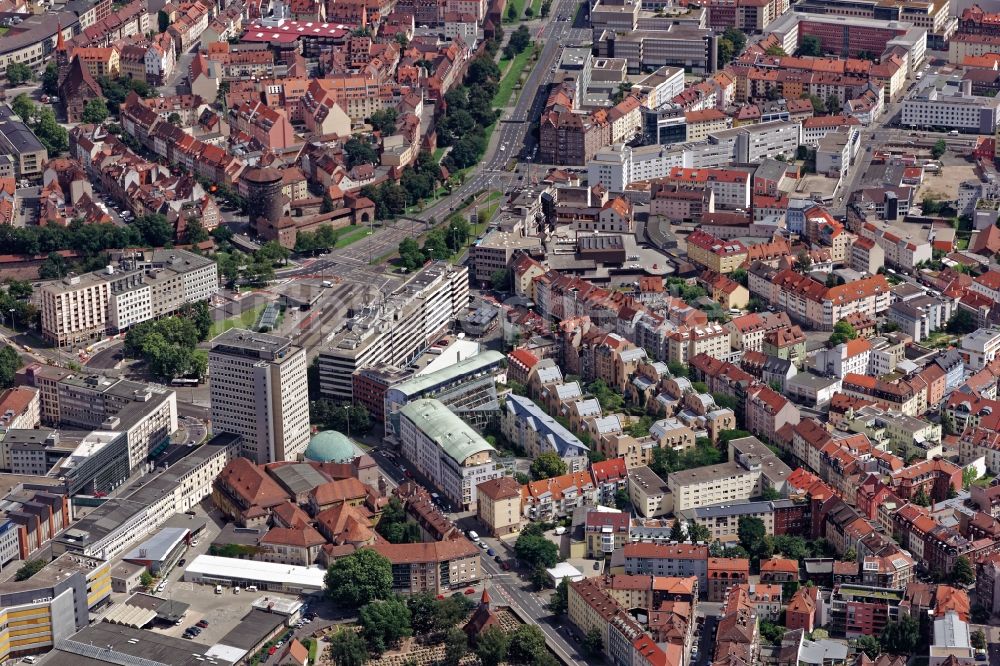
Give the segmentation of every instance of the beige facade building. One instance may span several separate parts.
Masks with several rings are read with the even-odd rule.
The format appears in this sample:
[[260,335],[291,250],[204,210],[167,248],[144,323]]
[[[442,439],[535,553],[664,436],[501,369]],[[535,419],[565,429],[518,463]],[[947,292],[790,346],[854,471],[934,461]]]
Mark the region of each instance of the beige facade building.
[[631,503],[639,514],[648,518],[652,518],[668,514],[673,511],[673,501],[669,486],[647,466],[629,469],[628,480],[628,490]]
[[477,515],[480,521],[487,525],[492,536],[499,537],[519,531],[522,516],[521,507],[521,491],[520,484],[510,476],[503,476],[482,483],[477,486],[478,503],[477,508]]
[[751,497],[760,476],[760,471],[748,470],[736,463],[729,462],[668,474],[667,485],[673,499],[672,510],[676,512],[715,504],[744,502]]
[[471,252],[472,264],[474,268],[474,279],[478,282],[489,282],[494,272],[509,268],[516,251],[521,250],[532,254],[541,250],[541,240],[534,236],[526,236],[516,233],[497,230],[488,234],[477,244],[472,247]]
[[211,415],[214,433],[227,432],[242,435],[242,454],[257,464],[287,460],[297,460],[309,443],[310,433],[305,349],[292,345],[290,339],[232,328],[213,339],[209,359],[211,399]]
[[404,594],[427,592],[434,594],[443,594],[479,581],[483,574],[480,558],[480,549],[465,537],[436,542],[401,544],[378,543],[371,548],[386,558],[392,563],[393,592]]
[[73,346],[100,338],[105,334],[107,327],[108,302],[111,294],[109,282],[94,274],[70,275],[58,282],[44,285],[40,291],[42,332],[46,341],[58,347]]

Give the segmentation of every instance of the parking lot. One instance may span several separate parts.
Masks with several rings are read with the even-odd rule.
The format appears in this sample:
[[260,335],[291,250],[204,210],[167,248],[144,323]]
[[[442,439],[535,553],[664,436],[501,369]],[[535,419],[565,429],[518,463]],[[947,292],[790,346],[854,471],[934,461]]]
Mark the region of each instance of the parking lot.
[[215,594],[214,586],[197,584],[183,581],[170,582],[160,596],[191,605],[180,625],[154,627],[153,631],[175,637],[181,637],[185,630],[204,618],[210,625],[202,630],[201,634],[191,639],[195,642],[211,645],[219,642],[221,638],[231,631],[252,608],[252,602],[263,597],[293,600],[298,598],[293,595],[282,595],[270,592],[254,592],[244,591],[237,596],[231,588],[223,588],[223,594]]

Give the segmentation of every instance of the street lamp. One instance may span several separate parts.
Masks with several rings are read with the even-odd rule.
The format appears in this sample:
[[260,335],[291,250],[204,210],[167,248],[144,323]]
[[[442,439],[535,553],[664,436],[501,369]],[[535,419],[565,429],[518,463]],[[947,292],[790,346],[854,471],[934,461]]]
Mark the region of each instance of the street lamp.
[[10,308],[11,326],[13,332],[16,336],[16,323],[14,318],[15,308]]

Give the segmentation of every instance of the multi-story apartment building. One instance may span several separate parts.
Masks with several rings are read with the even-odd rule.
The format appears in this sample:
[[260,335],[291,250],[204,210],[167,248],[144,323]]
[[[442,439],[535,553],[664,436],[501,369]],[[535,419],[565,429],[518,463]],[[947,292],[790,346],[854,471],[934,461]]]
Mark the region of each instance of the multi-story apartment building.
[[494,273],[508,268],[515,254],[520,251],[536,254],[540,252],[542,248],[541,239],[535,236],[528,236],[518,233],[496,230],[486,235],[476,244],[471,249],[470,256],[475,272],[475,279],[480,283],[489,283]]
[[878,637],[889,622],[898,620],[900,616],[900,603],[904,597],[904,591],[898,589],[880,588],[850,584],[840,584],[835,586],[831,600],[830,619],[832,630],[849,638],[853,638],[863,635]]
[[760,479],[760,470],[748,470],[734,461],[668,474],[667,485],[672,496],[674,513],[708,505],[744,502],[750,498]]
[[631,521],[630,514],[622,512],[591,511],[587,514],[584,529],[587,557],[598,558],[610,556],[630,541],[630,533]]
[[667,361],[687,364],[688,360],[699,354],[703,353],[714,358],[725,359],[729,357],[731,349],[729,331],[718,324],[710,324],[705,326],[694,327],[689,329],[683,328],[672,333],[668,338]]
[[110,298],[110,283],[98,274],[91,273],[83,275],[69,275],[61,281],[44,285],[40,291],[42,332],[47,341],[60,347],[73,346],[103,337],[107,330],[108,303]]
[[914,342],[919,342],[929,337],[931,333],[944,328],[954,312],[957,308],[957,303],[952,300],[927,296],[924,296],[894,303],[887,312],[887,318],[891,321],[896,323],[901,331],[912,337]]
[[477,517],[490,528],[490,534],[496,537],[501,537],[520,530],[522,514],[521,507],[522,501],[520,484],[511,476],[502,476],[483,482],[477,486]]
[[974,372],[979,371],[995,359],[1000,351],[1000,330],[986,328],[982,328],[963,336],[960,348],[963,353],[968,355],[969,359],[968,368]]
[[402,455],[433,483],[448,500],[463,511],[474,511],[477,507],[478,495],[477,488],[482,483],[502,476],[503,472],[494,459],[495,449],[467,424],[436,399],[420,399],[409,403],[400,409],[400,448]]
[[341,400],[352,400],[352,375],[356,370],[374,365],[404,367],[438,338],[467,306],[469,297],[468,269],[445,262],[435,262],[418,272],[404,285],[377,304],[366,307],[348,322],[345,330],[335,335],[328,346],[320,351],[318,362],[321,392],[328,397]]
[[532,458],[537,458],[541,453],[556,452],[567,465],[567,469],[571,472],[584,471],[588,465],[587,447],[582,441],[547,413],[532,400],[527,397],[509,394],[501,418],[501,430],[508,441],[520,447]]
[[243,455],[256,463],[295,460],[306,450],[310,435],[305,349],[292,345],[288,338],[252,332],[244,329],[231,329],[213,339],[209,357],[211,412],[213,431],[217,433],[229,432],[240,435]]
[[642,466],[628,470],[628,489],[630,502],[639,514],[647,518],[653,518],[671,513],[673,509],[669,485],[647,466]]
[[778,309],[787,313],[793,320],[801,322],[816,330],[832,330],[834,324],[852,314],[859,313],[873,318],[889,308],[892,297],[888,282],[883,275],[877,275],[835,287],[828,287],[817,281],[788,269],[776,272],[768,267],[755,265],[751,268],[750,293],[760,296]]
[[746,259],[748,251],[745,245],[738,240],[726,241],[699,230],[695,230],[687,238],[688,258],[716,273],[725,274],[731,273],[742,265]]
[[723,168],[717,169],[699,169],[676,167],[671,169],[666,180],[672,183],[703,186],[713,191],[715,204],[720,207],[749,210],[750,206],[751,179],[749,171]]
[[122,256],[119,265],[123,270],[110,266],[103,271],[68,276],[62,280],[44,285],[40,291],[42,333],[46,340],[60,347],[73,346],[123,331],[137,323],[176,312],[183,304],[208,299],[218,288],[217,264],[209,259],[181,249],[155,250],[151,253],[131,252]]
[[680,577],[698,577],[698,590],[708,590],[707,566],[709,550],[707,545],[678,544],[663,545],[640,543],[633,543],[624,545],[622,552],[625,565],[625,573],[629,575],[642,575]]
[[440,541],[404,544],[378,543],[371,548],[390,561],[393,575],[393,591],[402,594],[414,594],[424,592],[442,594],[474,584],[483,577],[479,548],[465,537]]

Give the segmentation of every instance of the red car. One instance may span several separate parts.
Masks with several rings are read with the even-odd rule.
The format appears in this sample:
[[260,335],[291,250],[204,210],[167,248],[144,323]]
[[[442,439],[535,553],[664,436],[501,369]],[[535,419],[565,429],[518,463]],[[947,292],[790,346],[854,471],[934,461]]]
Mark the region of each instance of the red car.
[[467,588],[464,593],[467,595],[471,595],[475,593],[475,589],[470,587],[471,588]]

